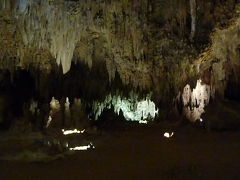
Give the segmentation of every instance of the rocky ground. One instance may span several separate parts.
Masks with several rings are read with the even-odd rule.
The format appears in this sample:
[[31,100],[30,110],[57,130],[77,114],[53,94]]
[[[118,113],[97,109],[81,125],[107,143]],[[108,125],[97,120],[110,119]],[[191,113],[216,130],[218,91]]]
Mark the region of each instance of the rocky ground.
[[[226,131],[221,132],[209,131],[201,128],[188,125],[166,125],[161,124],[147,125],[128,124],[112,131],[108,130],[95,132],[95,135],[86,134],[84,135],[79,135],[74,138],[82,142],[91,141],[96,148],[86,151],[79,151],[75,153],[62,152],[56,153],[51,155],[52,159],[50,159],[49,152],[47,157],[43,157],[39,159],[28,159],[24,156],[17,160],[13,158],[7,158],[6,154],[11,154],[11,152],[20,152],[24,149],[31,147],[29,151],[40,151],[40,146],[36,145],[36,139],[45,139],[47,135],[35,135],[35,140],[24,139],[14,138],[6,139],[6,135],[1,135],[0,151],[1,155],[0,167],[1,171],[0,175],[0,179],[69,179],[236,179],[240,178],[239,169],[239,153],[240,143],[239,138],[240,132]],[[176,133],[172,138],[166,138],[162,135],[167,131]],[[35,146],[31,145],[30,141],[35,142]]]

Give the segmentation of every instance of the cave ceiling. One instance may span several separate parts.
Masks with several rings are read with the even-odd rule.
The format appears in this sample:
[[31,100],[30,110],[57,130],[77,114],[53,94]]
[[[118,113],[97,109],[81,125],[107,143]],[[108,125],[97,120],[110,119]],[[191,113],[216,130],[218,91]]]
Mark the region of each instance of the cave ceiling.
[[83,1],[71,0],[17,0],[13,1],[3,0],[0,4],[0,69],[7,69],[12,72],[17,68],[28,69],[32,67],[38,68],[45,73],[49,73],[55,67],[61,68],[63,74],[67,74],[71,68],[71,64],[79,62],[84,63],[91,69],[94,64],[101,63],[105,64],[110,82],[114,80],[117,73],[124,84],[143,89],[151,89],[162,94],[171,92],[176,95],[188,83],[195,85],[197,79],[202,78],[203,82],[208,84],[220,91],[226,86],[226,80],[229,74],[239,76],[239,64],[237,60],[239,56],[239,44],[237,40],[239,33],[238,7],[236,2],[231,0],[217,1],[169,0],[87,0]]

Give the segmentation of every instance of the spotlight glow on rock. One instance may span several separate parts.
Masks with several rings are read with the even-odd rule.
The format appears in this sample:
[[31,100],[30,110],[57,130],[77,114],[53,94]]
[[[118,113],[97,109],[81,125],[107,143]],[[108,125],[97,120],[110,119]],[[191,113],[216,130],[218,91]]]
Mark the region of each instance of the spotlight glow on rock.
[[68,130],[62,129],[63,134],[65,135],[74,134],[78,134],[86,132],[85,131],[85,129],[81,131],[76,129],[72,130]]
[[169,138],[173,136],[174,134],[174,132],[168,133],[170,132],[165,132],[164,135],[164,137]]
[[52,120],[52,118],[49,114],[48,120],[46,126],[46,128],[48,128]]
[[148,123],[147,120],[141,120],[140,119],[139,124],[147,124]]
[[82,146],[78,146],[71,148],[69,148],[69,150],[74,151],[81,151],[91,149],[95,149],[95,146],[91,145],[93,144],[91,143],[88,145]]

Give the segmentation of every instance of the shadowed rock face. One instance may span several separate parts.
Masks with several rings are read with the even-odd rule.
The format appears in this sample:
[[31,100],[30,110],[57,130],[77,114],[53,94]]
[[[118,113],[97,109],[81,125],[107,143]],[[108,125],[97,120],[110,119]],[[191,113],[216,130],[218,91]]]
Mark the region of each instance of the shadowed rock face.
[[[183,93],[183,88],[188,84],[193,88],[199,79],[210,88],[210,95],[212,99],[216,96],[224,97],[224,92],[228,93],[232,91],[230,86],[238,87],[239,67],[239,19],[237,3],[233,0],[219,1],[208,1],[171,0],[119,0],[115,1],[107,0],[88,1],[66,0],[17,0],[13,1],[3,0],[0,4],[0,69],[7,69],[14,74],[19,67],[30,71],[38,85],[44,85],[40,89],[44,92],[44,87],[51,78],[63,77],[59,65],[65,77],[72,76],[73,69],[80,66],[70,66],[75,63],[85,63],[90,68],[96,68],[96,64],[103,68],[104,76],[96,80],[101,84],[104,79],[103,92],[104,96],[108,94],[106,89],[116,82],[116,75],[122,82],[121,86],[129,86],[153,92],[153,97],[159,105],[171,106],[173,98],[179,93]],[[216,27],[220,28],[215,30],[210,38],[210,32]],[[92,71],[84,67],[82,71]],[[83,81],[77,83],[84,83],[84,79],[79,77]],[[51,97],[48,93],[47,98]]]

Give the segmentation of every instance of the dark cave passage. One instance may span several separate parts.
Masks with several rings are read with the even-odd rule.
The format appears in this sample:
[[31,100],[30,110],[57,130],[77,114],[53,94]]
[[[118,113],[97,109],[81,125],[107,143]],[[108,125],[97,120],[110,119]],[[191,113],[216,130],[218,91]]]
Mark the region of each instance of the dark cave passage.
[[[1,71],[1,106],[2,108],[1,113],[3,118],[1,121],[1,127],[10,127],[15,121],[19,121],[23,118],[31,122],[33,126],[38,126],[38,128],[43,129],[45,125],[47,118],[46,116],[50,113],[51,107],[50,103],[53,97],[61,104],[61,116],[64,116],[64,105],[66,102],[66,98],[68,98],[72,108],[71,111],[81,111],[82,115],[75,117],[81,121],[81,118],[85,118],[94,120],[96,116],[95,112],[101,110],[97,116],[101,115],[101,113],[105,114],[107,111],[111,111],[114,115],[114,107],[108,110],[109,105],[116,106],[116,102],[106,102],[107,97],[119,98],[126,101],[126,106],[131,105],[132,107],[132,111],[134,111],[136,105],[141,99],[150,98],[148,91],[134,89],[133,87],[123,85],[120,78],[116,76],[115,80],[110,83],[107,76],[105,66],[101,65],[94,65],[91,70],[85,65],[81,63],[71,65],[71,69],[68,73],[64,75],[59,71],[53,71],[48,74],[42,73],[37,70],[38,69],[18,70],[13,74],[8,71]],[[64,122],[63,117],[59,117],[61,122],[59,128],[64,127]],[[97,103],[102,103],[102,110],[93,105]],[[77,107],[75,103],[80,101],[81,106]],[[124,108],[124,104],[119,107],[121,112]],[[77,123],[76,122],[70,126],[74,127]],[[144,115],[145,119],[148,115]],[[129,117],[128,120],[132,120]]]

